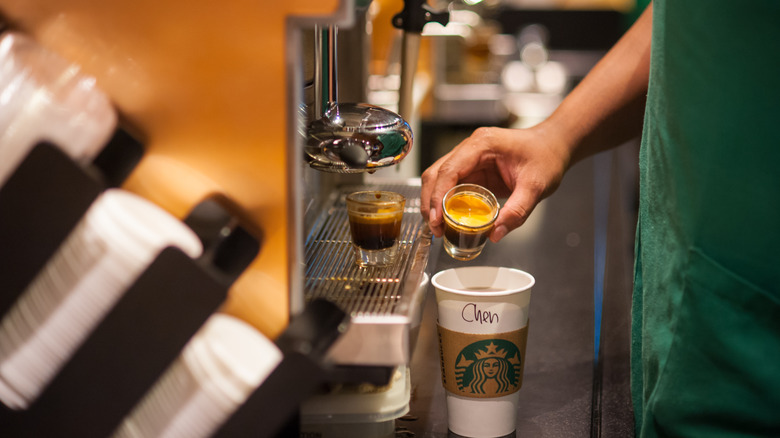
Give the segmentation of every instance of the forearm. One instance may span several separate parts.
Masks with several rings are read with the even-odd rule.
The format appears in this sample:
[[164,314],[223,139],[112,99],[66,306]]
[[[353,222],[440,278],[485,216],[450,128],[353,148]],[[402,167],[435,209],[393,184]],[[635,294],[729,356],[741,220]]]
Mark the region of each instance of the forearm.
[[641,133],[648,84],[652,19],[652,3],[614,47],[600,61],[583,80],[564,100],[556,111],[539,127],[546,136],[554,136],[569,157],[569,166],[586,157],[621,144]]

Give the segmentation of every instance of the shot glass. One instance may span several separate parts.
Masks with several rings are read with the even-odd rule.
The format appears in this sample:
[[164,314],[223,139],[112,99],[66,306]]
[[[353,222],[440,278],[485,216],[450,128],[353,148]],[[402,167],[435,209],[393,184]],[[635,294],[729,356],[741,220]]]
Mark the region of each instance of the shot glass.
[[444,247],[446,252],[456,260],[467,261],[476,258],[482,251],[499,212],[498,202],[493,193],[483,187],[473,184],[462,184],[454,187],[446,193],[442,203],[444,215]]
[[531,291],[536,279],[524,271],[501,267],[478,266],[458,268],[442,271],[433,276],[431,281],[435,289],[438,313],[438,329],[442,378],[446,398],[448,429],[459,436],[479,438],[514,437],[517,420],[519,396],[526,359],[526,349]]
[[405,196],[394,192],[373,190],[356,192],[347,195],[346,202],[353,248],[357,263],[362,267],[377,266],[386,266],[394,263],[398,253],[399,240],[405,204]]

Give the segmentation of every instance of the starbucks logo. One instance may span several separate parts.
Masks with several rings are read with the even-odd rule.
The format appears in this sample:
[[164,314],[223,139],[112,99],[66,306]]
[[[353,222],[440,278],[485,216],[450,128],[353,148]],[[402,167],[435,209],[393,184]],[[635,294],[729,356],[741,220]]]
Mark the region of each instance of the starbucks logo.
[[521,355],[516,345],[509,341],[501,339],[488,339],[472,343],[461,350],[456,359],[455,372],[456,384],[460,390],[467,393],[498,396],[511,393],[519,389],[521,374]]

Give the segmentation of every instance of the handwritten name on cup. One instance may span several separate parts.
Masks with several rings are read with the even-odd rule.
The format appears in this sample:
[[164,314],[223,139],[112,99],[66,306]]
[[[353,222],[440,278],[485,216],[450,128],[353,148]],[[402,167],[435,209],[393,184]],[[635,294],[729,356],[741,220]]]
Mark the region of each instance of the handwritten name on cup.
[[468,303],[462,307],[461,318],[467,323],[490,324],[498,325],[500,321],[500,315],[496,312],[485,309],[480,309],[477,303]]

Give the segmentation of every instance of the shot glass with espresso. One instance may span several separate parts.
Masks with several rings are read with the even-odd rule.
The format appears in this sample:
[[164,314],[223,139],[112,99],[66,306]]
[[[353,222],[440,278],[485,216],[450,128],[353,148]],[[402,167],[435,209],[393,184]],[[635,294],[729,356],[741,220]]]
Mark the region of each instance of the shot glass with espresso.
[[498,202],[493,193],[481,186],[474,184],[462,184],[454,187],[448,191],[443,199],[444,225],[444,248],[449,255],[457,260],[466,261],[476,258],[481,252],[485,245],[498,214],[499,208]]
[[346,198],[346,202],[353,247],[357,263],[362,267],[377,266],[385,266],[393,264],[398,254],[399,239],[405,204],[405,196],[395,192],[370,190],[351,193]]

